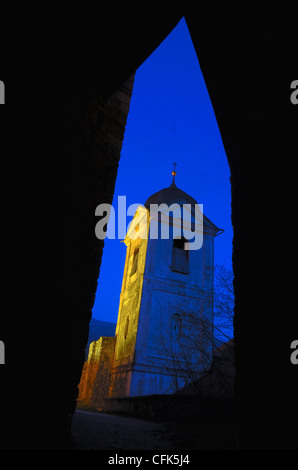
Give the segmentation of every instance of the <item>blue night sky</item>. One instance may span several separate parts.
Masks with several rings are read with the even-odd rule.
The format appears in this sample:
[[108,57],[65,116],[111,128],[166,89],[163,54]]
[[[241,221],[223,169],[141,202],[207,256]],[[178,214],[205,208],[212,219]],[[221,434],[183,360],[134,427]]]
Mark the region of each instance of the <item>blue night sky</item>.
[[[140,66],[136,73],[114,195],[113,206],[117,216],[117,197],[126,195],[128,205],[135,203],[143,204],[150,195],[171,184],[172,163],[177,161],[177,170],[176,183],[178,187],[192,196],[203,205],[204,214],[219,227],[224,229],[224,233],[215,238],[215,264],[222,264],[231,269],[232,247],[231,200],[230,171],[217,123],[193,45],[184,18],[153,54]],[[119,302],[126,249],[125,244],[120,241],[106,238],[97,291],[93,312],[93,317],[99,320],[117,322]],[[127,224],[133,218],[127,217]],[[94,226],[99,219],[95,217]]]

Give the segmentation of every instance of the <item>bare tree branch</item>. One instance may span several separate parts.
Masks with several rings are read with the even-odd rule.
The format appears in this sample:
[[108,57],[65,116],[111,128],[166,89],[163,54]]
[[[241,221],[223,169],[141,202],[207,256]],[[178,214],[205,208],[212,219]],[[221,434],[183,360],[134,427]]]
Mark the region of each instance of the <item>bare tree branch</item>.
[[[176,390],[182,393],[191,390],[195,393],[205,395],[216,393],[231,396],[234,392],[234,379],[235,375],[234,360],[233,326],[234,304],[233,273],[224,266],[220,265],[214,267],[214,290],[192,305],[192,309],[186,310],[181,317],[181,328],[177,337],[168,342],[170,331],[165,332],[161,320],[160,335],[160,350],[164,356],[168,357],[168,365],[172,372]],[[185,384],[181,391],[181,384],[182,379]],[[211,315],[201,312],[212,312],[215,314]],[[200,307],[204,301],[204,310]],[[183,311],[183,302],[181,302],[181,311]],[[211,364],[210,355],[214,356]]]

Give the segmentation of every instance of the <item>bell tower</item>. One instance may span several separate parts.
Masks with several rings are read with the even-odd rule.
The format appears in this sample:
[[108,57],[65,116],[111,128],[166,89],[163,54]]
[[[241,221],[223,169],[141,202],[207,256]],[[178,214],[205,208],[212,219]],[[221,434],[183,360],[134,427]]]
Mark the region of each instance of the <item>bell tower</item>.
[[[223,231],[217,227],[199,210],[197,201],[176,186],[176,163],[172,172],[173,179],[170,186],[161,190],[149,197],[143,206],[139,206],[124,241],[126,248],[126,255],[116,331],[115,350],[111,373],[110,397],[133,396],[173,393],[185,385],[191,374],[197,378],[210,367],[212,359],[213,297],[214,250],[214,237]],[[190,236],[186,240],[180,230],[183,226],[186,213],[190,231],[202,241],[196,249],[190,248]]]

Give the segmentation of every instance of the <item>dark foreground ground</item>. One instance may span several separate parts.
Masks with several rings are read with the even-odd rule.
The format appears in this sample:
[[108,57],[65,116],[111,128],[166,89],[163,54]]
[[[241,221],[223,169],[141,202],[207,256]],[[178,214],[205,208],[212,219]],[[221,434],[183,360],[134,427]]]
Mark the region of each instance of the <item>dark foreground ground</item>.
[[195,416],[182,419],[161,422],[125,416],[88,411],[77,409],[74,415],[72,425],[72,448],[76,450],[185,450],[212,449],[234,449],[236,445],[235,429],[233,422],[228,421],[203,419],[197,420]]
[[175,448],[167,435],[167,429],[161,424],[130,417],[119,416],[115,415],[77,410],[74,415],[72,426],[72,445],[73,449],[82,450],[156,450],[171,449]]

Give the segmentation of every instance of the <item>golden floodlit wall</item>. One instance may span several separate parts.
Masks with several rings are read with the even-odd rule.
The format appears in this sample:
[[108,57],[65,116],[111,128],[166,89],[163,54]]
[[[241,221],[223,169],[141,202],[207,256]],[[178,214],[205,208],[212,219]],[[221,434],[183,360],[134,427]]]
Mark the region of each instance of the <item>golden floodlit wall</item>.
[[[144,218],[146,223],[134,225],[133,223],[124,241],[127,247],[127,251],[119,306],[118,319],[116,329],[116,335],[115,352],[112,370],[112,376],[109,397],[122,396],[128,396],[130,391],[130,383],[132,366],[134,361],[135,353],[135,348],[139,319],[139,315],[146,259],[149,223],[149,212],[145,209],[140,210],[135,213],[134,219]],[[139,235],[138,239],[134,237],[134,230]],[[139,230],[144,232],[140,234]]]
[[83,371],[79,387],[78,401],[97,408],[102,408],[104,398],[108,395],[111,377],[111,367],[114,353],[115,337],[102,337],[97,341],[95,341],[90,344],[88,358],[84,365]]

